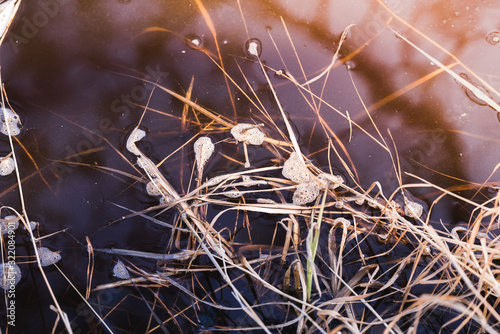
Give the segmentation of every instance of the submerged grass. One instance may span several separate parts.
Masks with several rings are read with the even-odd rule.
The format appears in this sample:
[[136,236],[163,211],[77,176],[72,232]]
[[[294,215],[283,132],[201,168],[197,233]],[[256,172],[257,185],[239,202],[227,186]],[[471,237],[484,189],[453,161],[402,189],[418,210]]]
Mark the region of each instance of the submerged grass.
[[[155,164],[132,140],[131,152],[135,154],[134,168],[140,176],[114,170],[132,182],[151,183],[160,194],[160,204],[140,212],[122,207],[130,213],[121,220],[136,216],[143,217],[171,232],[170,251],[160,253],[123,249],[95,249],[88,238],[87,290],[83,294],[59,268],[60,272],[96,317],[102,329],[111,333],[115,330],[108,320],[120,307],[121,301],[107,312],[88,300],[97,291],[125,286],[131,288],[130,295],[145,303],[151,314],[148,332],[184,331],[183,326],[200,327],[212,332],[240,331],[318,333],[405,333],[417,333],[421,329],[495,333],[499,330],[500,318],[498,303],[500,295],[500,247],[494,231],[498,229],[500,192],[493,198],[480,204],[409,173],[416,183],[403,184],[397,152],[387,144],[363,103],[376,135],[331,105],[309,86],[314,82],[327,79],[338,55],[319,75],[308,81],[304,71],[302,84],[291,74],[272,69],[255,54],[252,60],[259,65],[279,112],[280,118],[272,118],[255,90],[246,91],[226,72],[217,42],[217,56],[200,48],[224,74],[228,89],[232,84],[251,101],[266,121],[264,128],[266,139],[258,148],[273,156],[265,167],[244,168],[246,162],[232,161],[240,167],[237,171],[219,175],[207,180],[202,167],[193,165],[193,175],[197,175],[194,189],[181,192],[174,188],[160,169],[170,156]],[[359,183],[358,174],[346,147],[321,115],[320,106],[338,114],[352,127],[358,128],[388,153],[399,183],[398,190],[385,194],[382,183],[375,182],[365,190]],[[278,74],[295,86],[309,106],[325,136],[333,138],[324,149],[330,158],[339,160],[342,168],[330,164],[325,172],[305,155],[269,77],[269,73]],[[192,95],[195,78],[184,96],[153,81],[145,81],[182,102],[184,106],[181,120],[182,128],[197,127],[203,130],[185,144],[190,146],[196,138],[215,132],[228,132],[239,122],[200,105]],[[224,216],[235,217],[234,231],[243,223],[248,230],[256,217],[270,217],[277,222],[271,245],[234,243],[234,232],[216,229]],[[126,268],[134,277],[92,286],[94,252],[104,252],[128,260]],[[446,195],[473,207],[470,224],[451,228],[429,221],[432,211]],[[71,326],[43,272],[35,243],[40,240],[30,233],[38,265],[53,299],[55,309],[70,333]],[[410,192],[415,188],[433,189],[439,194],[429,208],[414,199]],[[133,264],[138,257],[157,261],[157,271],[147,271]],[[297,164],[293,170],[298,179],[284,177],[283,172],[292,154],[297,156]],[[201,1],[195,0],[216,42],[217,34],[209,15]],[[186,305],[168,303],[164,291],[172,291],[191,302]],[[385,244],[386,252],[370,252],[372,243]],[[162,213],[174,211],[177,221],[164,221]],[[444,70],[456,78],[451,69],[425,54]],[[348,177],[345,181],[332,171],[342,169]],[[22,222],[28,223],[27,209],[23,202]],[[19,171],[16,167],[20,195],[22,200],[22,182]],[[140,130],[140,122],[129,135],[134,139]],[[294,199],[302,193],[310,199],[304,202]],[[293,204],[286,200],[290,192],[295,192]],[[496,102],[484,99],[495,110],[499,110]],[[481,91],[471,88],[478,98],[484,98]],[[275,241],[278,233],[285,234],[282,242]],[[211,314],[212,319],[202,321],[203,313]],[[144,113],[157,112],[144,105]],[[112,170],[103,166],[98,166],[104,173]],[[208,277],[219,285],[202,281]],[[436,324],[435,319],[440,316],[443,322]],[[346,38],[347,28],[338,44]],[[214,296],[224,293],[222,301]],[[116,148],[123,160],[129,160]],[[242,142],[246,153],[248,142]],[[14,157],[14,144],[9,136]],[[227,317],[215,316],[216,311]],[[183,151],[181,146],[173,154]]]

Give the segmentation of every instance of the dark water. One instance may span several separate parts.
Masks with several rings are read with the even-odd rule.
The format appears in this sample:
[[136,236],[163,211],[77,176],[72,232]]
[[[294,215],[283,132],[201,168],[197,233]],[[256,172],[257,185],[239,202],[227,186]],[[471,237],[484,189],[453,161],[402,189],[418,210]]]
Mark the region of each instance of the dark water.
[[[2,77],[10,103],[23,119],[23,131],[16,149],[19,155],[28,214],[40,222],[40,236],[68,229],[43,240],[42,245],[63,252],[60,267],[81,292],[85,290],[87,279],[86,235],[95,248],[123,248],[152,252],[166,252],[171,233],[141,217],[119,219],[129,213],[112,203],[137,211],[157,203],[144,193],[144,185],[119,172],[140,176],[133,159],[124,147],[129,131],[137,125],[147,102],[150,108],[140,124],[149,132],[141,147],[157,163],[200,131],[194,124],[181,129],[182,103],[142,79],[153,81],[184,95],[194,76],[193,101],[230,118],[252,119],[269,124],[244,95],[254,91],[281,129],[285,128],[261,68],[245,51],[245,43],[252,37],[262,42],[261,61],[274,70],[283,69],[302,82],[320,73],[330,62],[345,26],[355,23],[341,51],[342,59],[330,74],[321,97],[332,106],[321,105],[320,114],[345,146],[363,188],[378,180],[388,195],[398,187],[389,153],[355,126],[350,140],[350,123],[331,108],[336,108],[381,141],[361,103],[360,96],[385,140],[392,149],[391,131],[403,171],[417,175],[444,188],[482,182],[500,182],[494,169],[499,160],[500,123],[495,112],[444,72],[403,93],[399,91],[439,68],[384,27],[387,23],[448,66],[454,60],[393,17],[375,1],[241,1],[244,22],[236,1],[204,1],[215,26],[218,46],[226,71],[243,90],[227,83],[221,71],[208,56],[184,38],[199,41],[210,56],[217,57],[217,45],[195,2],[150,0],[56,1],[24,2],[1,50]],[[500,5],[492,1],[451,2],[453,1],[388,1],[396,14],[448,50],[495,89],[500,87],[498,24]],[[165,305],[156,309],[161,320],[188,308],[187,312],[164,324],[171,332],[196,332],[215,326],[253,326],[241,313],[222,312],[203,305],[196,311],[190,307],[194,301],[173,287],[140,289],[146,301],[152,301],[156,292]],[[270,79],[298,135],[304,153],[319,166],[328,166],[328,157],[323,150],[328,142],[306,95],[286,79],[270,75]],[[23,263],[23,279],[17,288],[17,326],[22,332],[50,332],[57,316],[48,307],[52,303],[36,265]],[[92,293],[90,301],[104,316],[118,305],[105,321],[116,332],[143,332],[156,325],[148,325],[151,312],[138,290],[129,287]],[[99,332],[104,330],[55,268],[46,270],[63,309],[81,332]],[[225,221],[232,232],[237,224],[234,242],[270,245],[277,217],[249,215],[254,228],[248,233],[240,217],[228,215]],[[169,180],[180,193],[187,192],[193,160],[189,145],[160,167]],[[431,223],[442,221],[450,226],[470,220],[470,209],[446,197],[432,213]],[[96,252],[93,286],[113,281],[111,270],[115,257]],[[0,205],[21,209],[14,176],[0,178]],[[291,310],[272,308],[262,316],[272,325],[294,318]],[[223,284],[215,273],[199,275],[199,289],[215,290]],[[219,155],[207,165],[207,175],[214,175],[233,167]],[[211,298],[227,306],[238,306],[227,289],[215,291]],[[436,196],[432,189],[414,188],[412,194],[429,204]],[[255,166],[265,166],[273,155],[262,156],[252,147],[249,154]],[[33,256],[25,235],[18,234],[18,255]],[[249,302],[279,301],[280,297],[249,292]],[[243,151],[222,143],[218,151],[243,158]],[[156,262],[135,259],[131,261],[144,270],[156,271]],[[375,240],[368,242],[375,254],[387,246]],[[475,197],[480,202],[495,195],[482,190]],[[317,95],[321,94],[323,80],[309,86]],[[270,265],[278,283],[285,271]],[[5,136],[0,141],[0,153],[10,151]],[[332,158],[332,165],[346,175],[338,158]],[[499,103],[500,97],[482,85],[482,89]],[[165,214],[162,219],[173,224],[177,216]],[[227,139],[227,133],[212,134],[214,140]],[[458,191],[464,197],[475,192],[465,188]],[[417,182],[405,173],[403,183]],[[249,284],[243,278],[236,282],[241,288]],[[459,65],[451,68],[458,73],[467,72]],[[274,243],[283,243],[282,229]],[[479,81],[469,75],[468,80],[478,86]],[[360,266],[345,267],[354,272]],[[384,103],[391,94],[399,95]]]

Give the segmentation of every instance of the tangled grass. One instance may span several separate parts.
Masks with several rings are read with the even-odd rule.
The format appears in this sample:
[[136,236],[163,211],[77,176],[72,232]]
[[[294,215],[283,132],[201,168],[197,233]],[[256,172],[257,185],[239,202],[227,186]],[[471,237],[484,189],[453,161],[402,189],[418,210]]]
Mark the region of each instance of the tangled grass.
[[[395,147],[386,142],[369,111],[365,111],[376,131],[372,134],[345,113],[341,112],[311,88],[311,84],[326,79],[338,61],[338,53],[351,27],[347,27],[330,65],[312,79],[305,81],[263,63],[255,45],[249,51],[249,60],[258,65],[273,97],[280,117],[272,117],[254,90],[246,91],[226,72],[220,58],[199,47],[224,74],[228,85],[234,85],[256,109],[264,123],[244,124],[206,108],[191,97],[194,79],[185,95],[155,82],[137,78],[157,87],[155,93],[170,94],[185,105],[181,123],[199,127],[199,133],[184,144],[191,149],[199,137],[205,138],[202,147],[213,134],[227,133],[226,142],[234,142],[243,147],[245,160],[240,161],[221,149],[216,152],[235,166],[234,171],[208,178],[204,166],[212,154],[202,152],[193,167],[194,189],[182,193],[173,187],[160,169],[168,159],[155,163],[135,144],[143,140],[139,123],[131,132],[127,145],[134,158],[133,163],[140,176],[131,179],[149,185],[150,193],[158,198],[159,204],[141,212],[131,212],[126,218],[140,216],[170,231],[169,252],[154,253],[125,249],[94,249],[88,240],[89,263],[87,292],[83,293],[73,286],[106,331],[114,332],[107,319],[120,303],[104,315],[99,306],[88,302],[89,296],[97,291],[125,286],[135,290],[151,311],[150,332],[184,331],[186,324],[213,332],[239,331],[317,333],[416,333],[421,331],[480,332],[496,333],[499,329],[498,298],[500,294],[499,237],[493,233],[499,226],[499,191],[492,199],[479,203],[425,180],[417,175],[406,173],[415,183],[403,184],[403,174]],[[348,151],[319,111],[319,104],[342,117],[350,126],[366,134],[385,151],[392,164],[400,187],[387,194],[379,181],[364,189],[359,183]],[[330,139],[323,151],[330,160],[340,161],[341,166],[318,167],[310,156],[304,154],[294,129],[269,78],[270,74],[278,75],[294,86],[308,104],[325,136]],[[449,227],[444,221],[432,222],[430,218],[434,210],[446,196],[473,208],[469,224]],[[118,281],[92,286],[92,257],[96,251],[120,256]],[[270,244],[236,241],[235,235],[253,224],[260,218],[276,222]],[[498,104],[439,61],[412,44],[418,50],[495,110],[500,111]],[[170,309],[162,296],[162,290],[177,291],[178,298],[191,301],[182,309]],[[430,205],[414,197],[411,190],[425,188],[438,194]],[[157,261],[157,271],[147,271],[133,264],[136,257]],[[248,145],[259,155],[275,157],[254,168],[248,154]],[[70,321],[52,293],[55,309],[70,333]],[[215,36],[210,16],[201,2],[197,0],[197,5]],[[253,130],[262,141],[253,142],[243,136]],[[163,221],[163,213],[175,212],[176,221]],[[292,156],[295,166],[290,173],[283,172]],[[229,220],[234,220],[234,230],[220,229]],[[18,217],[28,226],[27,207]],[[20,171],[16,168],[21,199],[23,195]],[[40,256],[36,253],[37,266],[43,271]],[[35,246],[40,240],[31,233],[30,237]],[[307,200],[295,202],[295,196],[306,196]],[[9,136],[14,160],[13,137]],[[210,320],[201,320],[203,314],[209,314]],[[142,291],[148,291],[151,299],[145,298]],[[144,113],[153,112],[146,104]],[[50,282],[46,279],[46,287],[51,290]],[[343,170],[342,176],[333,171]],[[402,36],[402,43],[409,40]]]

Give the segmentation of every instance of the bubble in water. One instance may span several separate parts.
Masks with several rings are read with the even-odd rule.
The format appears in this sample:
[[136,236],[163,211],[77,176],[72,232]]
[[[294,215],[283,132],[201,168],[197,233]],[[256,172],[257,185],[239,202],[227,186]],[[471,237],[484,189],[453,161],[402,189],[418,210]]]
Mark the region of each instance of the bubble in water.
[[[39,224],[38,222],[34,221],[30,221],[29,224],[29,229],[32,231],[34,231]],[[24,225],[23,228],[24,229],[26,230],[26,228]]]
[[[488,103],[476,95],[473,91],[468,88],[464,86],[463,85],[463,89],[467,97],[473,102],[481,106],[486,106],[489,104]],[[491,98],[492,98],[489,91],[483,86],[479,84],[473,83],[465,73],[461,73],[460,76],[462,79],[466,80],[487,96]]]
[[[468,98],[473,102],[479,105],[483,106],[487,106],[489,104],[486,102],[482,99],[476,96],[476,94],[469,89],[466,89],[465,92]],[[481,85],[474,85],[487,96],[491,97],[488,90]]]
[[192,49],[197,50],[199,50],[203,48],[203,42],[202,38],[196,35],[192,34],[190,35],[188,35],[185,40],[187,45]]
[[500,41],[500,32],[496,31],[490,33],[486,36],[486,40],[489,44],[494,45],[498,44]]
[[249,57],[260,57],[262,50],[262,45],[261,41],[255,38],[252,38],[245,42],[245,51]]
[[325,173],[322,173],[317,176],[317,182],[321,185],[322,189],[327,188],[332,190],[335,189],[345,182],[343,177],[339,175],[333,175]]
[[347,61],[344,63],[347,69],[350,70],[354,70],[356,67],[356,63],[353,61]]

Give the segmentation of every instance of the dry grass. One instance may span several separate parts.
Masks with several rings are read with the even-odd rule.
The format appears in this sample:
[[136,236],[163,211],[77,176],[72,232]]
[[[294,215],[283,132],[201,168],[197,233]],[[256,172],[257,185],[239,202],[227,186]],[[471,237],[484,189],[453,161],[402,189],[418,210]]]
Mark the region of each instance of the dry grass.
[[[464,331],[496,333],[499,327],[498,299],[500,295],[499,237],[493,234],[499,223],[499,195],[483,203],[478,203],[409,173],[415,183],[404,184],[396,150],[386,143],[374,120],[369,118],[376,130],[373,134],[332,105],[309,86],[314,81],[326,80],[337,59],[336,55],[322,73],[302,83],[290,73],[281,75],[303,95],[325,136],[335,138],[324,149],[329,158],[339,160],[342,165],[322,170],[305,156],[268,75],[277,71],[262,63],[258,55],[253,60],[261,69],[281,115],[280,119],[272,119],[256,92],[245,91],[226,72],[217,46],[217,56],[201,49],[224,74],[228,86],[233,85],[247,98],[266,121],[263,130],[268,135],[265,142],[257,148],[275,157],[266,167],[243,168],[244,161],[233,161],[239,170],[207,180],[201,169],[194,166],[192,175],[197,178],[195,189],[181,193],[172,186],[159,168],[169,157],[157,165],[137,147],[136,177],[122,172],[132,182],[152,182],[162,195],[164,203],[141,212],[130,211],[128,217],[141,216],[171,231],[171,245],[180,245],[182,241],[189,240],[187,248],[162,254],[121,249],[94,249],[89,239],[88,289],[82,294],[73,286],[107,331],[113,332],[104,319],[120,305],[116,305],[106,316],[86,301],[93,292],[124,286],[131,287],[151,310],[150,332],[162,331],[179,326],[177,319],[207,308],[217,309],[228,314],[247,314],[241,323],[215,323],[209,331],[257,331],[269,333],[292,330],[298,333],[376,332],[395,333],[418,333],[418,326],[432,321],[430,315],[439,310],[448,315],[447,321],[433,328],[452,326],[456,332]],[[385,193],[381,183],[375,182],[367,190],[360,187],[348,150],[319,111],[319,105],[341,116],[349,126],[365,133],[387,153],[387,159],[392,159],[394,172],[401,183],[395,192]],[[249,222],[249,216],[257,213],[276,218],[276,234],[279,229],[285,236],[283,245],[236,244],[215,227],[228,215],[237,214],[239,221]],[[182,127],[196,126],[202,129],[200,136],[229,131],[238,122],[207,109],[191,98],[194,79],[185,96],[151,81],[143,80],[156,87],[155,94],[168,94],[183,102]],[[301,185],[282,176],[284,163],[293,151],[297,153],[301,164],[315,179],[322,174],[324,179],[319,197],[310,205],[294,205],[285,199]],[[105,252],[124,258],[132,278],[92,287],[93,252]],[[447,196],[474,208],[469,224],[450,228],[444,221],[441,227],[429,221],[434,208]],[[193,305],[181,310],[169,310],[157,291],[173,288],[193,301]],[[439,194],[431,205],[420,214],[411,193],[414,188],[427,188]],[[412,44],[418,50],[496,110],[500,109],[496,103],[431,56]],[[133,265],[132,256],[158,260],[158,270],[150,273]],[[199,281],[203,273],[217,276],[221,284],[212,291],[203,291],[205,285]],[[196,1],[216,41],[216,31],[203,4]],[[177,211],[178,222],[162,221],[160,212]],[[52,293],[55,309],[70,331],[68,319]],[[213,298],[213,294],[224,290],[231,303],[221,303]],[[368,253],[375,242],[387,245],[385,253]],[[332,170],[343,169],[348,177],[345,183],[339,182]],[[405,254],[387,263],[388,254],[402,248]],[[28,222],[27,208],[23,205],[22,220]],[[171,315],[161,319],[157,314],[160,309]],[[16,169],[22,199],[20,170]],[[186,144],[190,148],[197,137],[192,137]],[[280,314],[273,319],[266,314],[274,312]],[[141,291],[148,291],[152,299],[146,298]],[[146,104],[144,113],[153,112]],[[206,213],[219,210],[213,217]],[[131,135],[140,129],[138,123]],[[31,233],[34,245],[38,239]],[[421,288],[432,293],[420,293]],[[50,291],[50,282],[44,277]],[[10,137],[13,156],[14,146]]]

